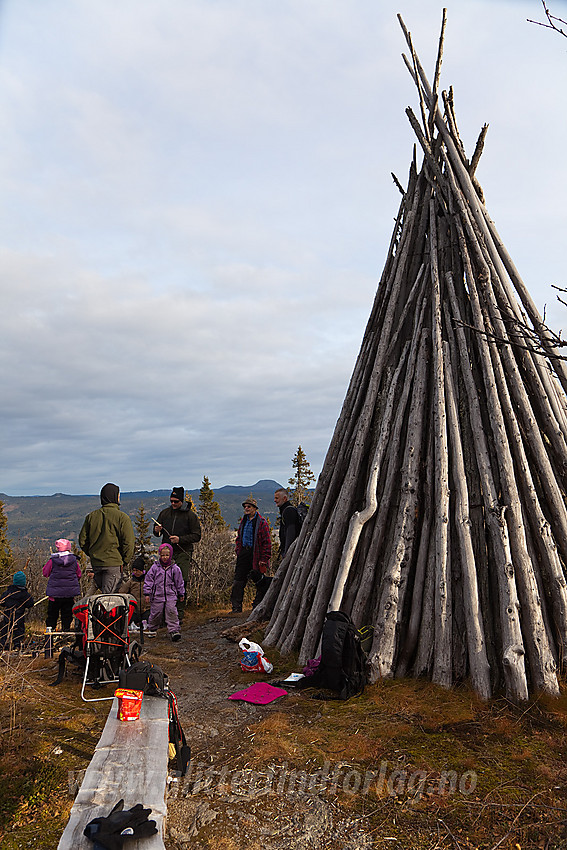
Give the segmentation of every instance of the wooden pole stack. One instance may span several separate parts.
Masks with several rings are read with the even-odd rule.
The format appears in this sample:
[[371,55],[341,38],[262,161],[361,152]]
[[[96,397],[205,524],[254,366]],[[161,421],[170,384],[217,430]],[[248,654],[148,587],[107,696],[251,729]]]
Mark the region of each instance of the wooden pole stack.
[[263,642],[284,652],[299,650],[300,664],[316,655],[326,611],[342,609],[358,624],[375,627],[369,662],[371,677],[427,676],[444,687],[468,679],[483,698],[501,690],[517,702],[538,691],[558,694],[558,677],[567,664],[567,514],[564,485],[567,468],[567,370],[488,214],[475,171],[484,142],[485,126],[469,163],[458,134],[451,93],[442,92],[443,114],[437,102],[445,23],[444,14],[433,86],[429,85],[405,25],[399,18],[411,56],[404,59],[419,91],[421,122],[410,109],[406,111],[424,154],[419,172],[414,155],[378,290],[348,390],[301,535],[278,570],[268,595],[251,616],[255,619],[271,618]]

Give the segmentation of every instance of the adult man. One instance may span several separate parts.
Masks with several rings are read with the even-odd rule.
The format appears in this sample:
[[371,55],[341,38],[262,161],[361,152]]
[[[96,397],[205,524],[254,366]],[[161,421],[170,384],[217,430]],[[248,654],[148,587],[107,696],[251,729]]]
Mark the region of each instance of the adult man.
[[280,525],[279,529],[280,555],[282,560],[293,542],[299,535],[301,528],[301,523],[298,511],[289,500],[289,493],[287,489],[283,488],[279,488],[274,495],[274,500],[280,511]]
[[231,592],[231,603],[233,612],[241,612],[245,587],[248,579],[252,579],[256,586],[256,594],[253,604],[253,608],[262,600],[270,585],[271,578],[266,575],[271,555],[271,537],[268,522],[258,511],[258,503],[254,498],[250,497],[243,502],[244,514],[238,529],[235,548],[236,554],[236,563],[234,579]]
[[162,537],[162,543],[170,543],[173,548],[173,559],[181,569],[185,583],[187,582],[192,558],[193,545],[201,539],[201,529],[199,520],[196,513],[191,509],[189,503],[184,500],[185,492],[183,487],[173,487],[170,497],[170,507],[162,510],[158,516],[157,522],[154,526],[153,535]]
[[94,582],[99,591],[106,593],[113,593],[120,583],[122,571],[134,556],[135,544],[135,535],[130,517],[119,508],[120,498],[119,486],[108,482],[100,491],[101,507],[87,515],[79,535],[79,544],[81,548],[90,559]]

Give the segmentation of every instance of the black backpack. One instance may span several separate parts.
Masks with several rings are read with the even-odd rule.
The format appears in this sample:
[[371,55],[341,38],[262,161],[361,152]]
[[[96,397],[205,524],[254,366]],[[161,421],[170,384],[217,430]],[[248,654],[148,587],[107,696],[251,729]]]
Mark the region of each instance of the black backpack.
[[297,513],[299,518],[300,528],[303,524],[308,512],[308,506],[303,501],[296,506]]
[[336,691],[339,699],[345,700],[362,693],[366,683],[366,656],[362,648],[360,636],[350,617],[345,613],[338,611],[331,611],[327,615],[323,626],[321,644],[321,656],[319,665],[312,676],[307,676],[300,681],[303,687],[320,687]]
[[119,674],[119,684],[120,688],[124,688],[142,691],[146,695],[167,698],[168,684],[168,676],[160,668],[148,661],[139,661],[126,668],[121,670]]

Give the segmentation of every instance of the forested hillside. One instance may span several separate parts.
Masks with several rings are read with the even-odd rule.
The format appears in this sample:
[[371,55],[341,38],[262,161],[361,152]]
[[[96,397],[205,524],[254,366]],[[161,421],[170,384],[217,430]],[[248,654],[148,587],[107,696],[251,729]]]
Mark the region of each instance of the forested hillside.
[[[16,543],[24,539],[38,539],[49,544],[59,537],[64,536],[76,542],[85,515],[100,506],[99,495],[69,495],[57,493],[49,496],[11,496],[0,493],[8,523],[8,534],[11,541]],[[251,486],[228,485],[215,490],[215,498],[219,503],[225,521],[232,527],[236,527],[242,514],[242,500],[252,493],[258,501],[260,512],[269,518],[274,527],[278,512],[273,501],[274,490],[281,485],[272,480],[262,480]],[[147,515],[155,517],[162,508],[168,506],[170,489],[121,493],[121,506],[133,519],[142,502]],[[199,504],[199,489],[188,490],[197,509]]]

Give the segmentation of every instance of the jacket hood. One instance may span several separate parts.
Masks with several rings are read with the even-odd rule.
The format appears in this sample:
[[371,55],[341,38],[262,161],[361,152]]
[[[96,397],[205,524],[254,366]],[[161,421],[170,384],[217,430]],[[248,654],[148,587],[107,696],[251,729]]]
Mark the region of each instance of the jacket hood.
[[[164,543],[159,546],[159,554],[160,558],[159,563],[164,567],[170,566],[173,562],[173,547],[168,543]],[[169,556],[168,561],[161,561],[161,556],[164,551],[168,552]]]
[[111,503],[119,504],[119,488],[117,485],[110,483],[106,483],[101,490],[100,495],[101,504],[103,505]]

